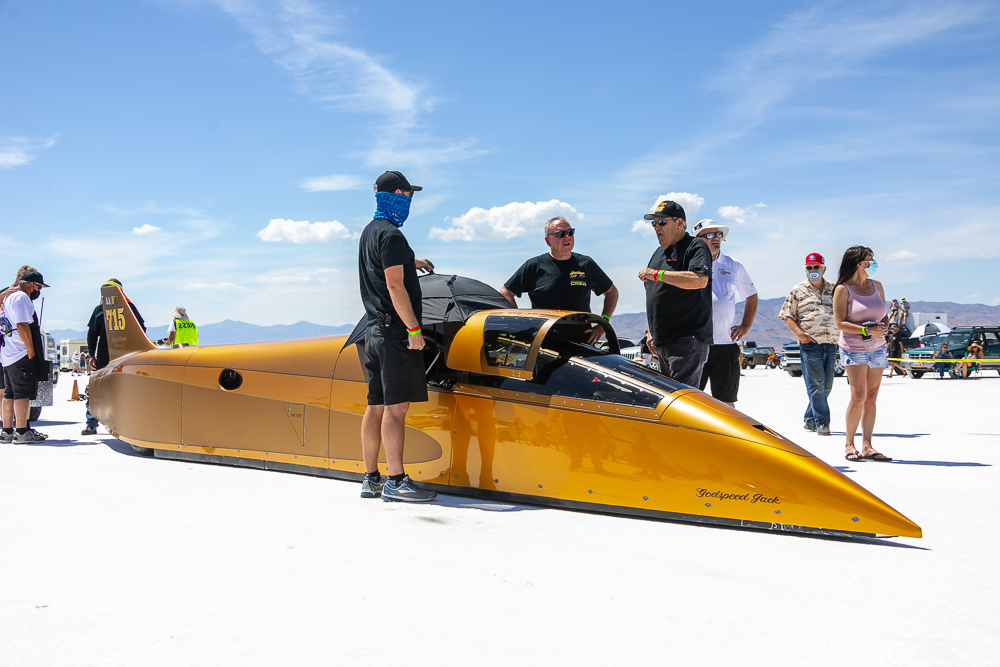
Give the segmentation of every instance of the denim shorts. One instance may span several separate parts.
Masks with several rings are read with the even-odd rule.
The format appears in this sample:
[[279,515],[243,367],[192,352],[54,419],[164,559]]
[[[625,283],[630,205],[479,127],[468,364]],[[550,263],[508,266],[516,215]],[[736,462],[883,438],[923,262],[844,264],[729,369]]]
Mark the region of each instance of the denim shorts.
[[852,366],[868,365],[869,368],[874,369],[878,368],[883,369],[888,368],[888,361],[886,352],[887,348],[884,346],[878,349],[868,351],[852,352],[840,347],[840,355],[841,365],[845,367]]

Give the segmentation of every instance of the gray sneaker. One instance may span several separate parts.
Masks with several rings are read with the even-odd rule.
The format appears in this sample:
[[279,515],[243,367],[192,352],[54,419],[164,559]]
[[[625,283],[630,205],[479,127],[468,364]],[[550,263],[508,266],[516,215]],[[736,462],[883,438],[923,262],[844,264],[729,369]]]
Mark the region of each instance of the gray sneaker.
[[40,437],[44,440],[48,438],[49,436],[36,430],[33,427],[29,430],[34,433],[36,436]]
[[407,475],[397,484],[393,483],[392,480],[386,480],[381,495],[383,501],[404,502],[429,502],[434,500],[437,496],[436,492],[420,488]]
[[829,424],[828,422],[821,422],[817,425],[816,430],[817,434],[822,436],[823,435],[827,436],[831,435]]
[[36,433],[32,430],[28,430],[23,434],[19,434],[15,432],[12,442],[14,444],[30,444],[44,442],[45,438]]
[[0,432],[0,444],[9,444],[12,442],[14,434],[12,433]]
[[385,481],[385,477],[380,477],[378,481],[365,477],[362,482],[360,498],[379,498],[382,494],[383,488]]
[[804,429],[810,431],[816,431],[817,427],[814,420],[808,420],[804,422]]

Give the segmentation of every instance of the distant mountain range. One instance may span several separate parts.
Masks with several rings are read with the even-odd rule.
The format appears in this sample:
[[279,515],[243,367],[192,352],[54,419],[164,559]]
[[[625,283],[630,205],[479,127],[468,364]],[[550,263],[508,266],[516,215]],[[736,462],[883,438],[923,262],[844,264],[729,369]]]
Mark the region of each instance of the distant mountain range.
[[[935,302],[911,301],[911,313],[919,312],[930,313],[947,313],[949,327],[978,325],[989,326],[1000,326],[1000,306],[989,306],[981,304],[962,304],[951,302]],[[752,328],[747,338],[765,346],[777,346],[794,340],[783,321],[777,317],[784,302],[784,297],[769,299],[761,299],[758,303],[758,311]],[[612,316],[612,323],[618,335],[637,340],[642,337],[647,327],[646,313],[629,313]],[[737,321],[741,320],[744,310],[744,304],[740,302],[737,306]]]
[[[204,345],[229,344],[257,342],[265,342],[327,336],[350,333],[356,325],[326,326],[303,321],[290,325],[263,326],[231,320],[225,320],[221,322],[198,326],[199,342]],[[50,331],[56,341],[73,338],[86,338],[87,332],[68,329]],[[154,341],[167,338],[167,325],[147,329],[147,336]]]
[[[325,326],[303,321],[290,325],[263,326],[230,320],[198,326],[200,342],[205,345],[277,341],[326,336],[350,333],[355,325]],[[934,302],[912,301],[911,312],[947,313],[949,326],[989,325],[1000,326],[1000,306],[989,306],[981,304],[962,304],[950,302]],[[777,346],[793,340],[786,326],[777,316],[785,297],[759,300],[757,316],[748,338],[763,346]],[[620,336],[639,340],[647,327],[645,313],[625,313],[614,315],[611,322]],[[56,341],[71,338],[86,338],[86,331],[62,329],[50,331]],[[167,325],[149,328],[147,335],[154,341],[167,337]],[[744,303],[737,304],[737,322],[742,316]]]

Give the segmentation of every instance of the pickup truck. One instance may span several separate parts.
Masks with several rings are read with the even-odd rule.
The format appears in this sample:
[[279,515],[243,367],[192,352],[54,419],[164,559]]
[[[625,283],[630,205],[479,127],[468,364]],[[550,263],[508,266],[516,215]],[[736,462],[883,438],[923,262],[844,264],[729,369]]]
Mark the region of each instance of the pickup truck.
[[[799,343],[796,342],[783,345],[783,353],[780,360],[779,367],[787,372],[792,377],[802,377]],[[840,361],[839,346],[835,363],[835,376],[839,377],[845,374],[845,370]]]
[[[983,346],[984,359],[1000,359],[1000,326],[972,326],[970,327],[957,327],[946,333],[942,333],[924,341],[920,347],[904,351],[901,365],[911,379],[920,379],[924,373],[933,371],[933,353],[946,343],[956,359],[964,357],[973,340]],[[1000,374],[1000,364],[982,364],[983,371],[995,370]]]
[[759,364],[765,364],[768,358],[774,351],[774,347],[758,347],[755,341],[747,341],[742,348],[741,352],[742,356],[741,363],[741,368],[746,369],[748,368],[753,369]]

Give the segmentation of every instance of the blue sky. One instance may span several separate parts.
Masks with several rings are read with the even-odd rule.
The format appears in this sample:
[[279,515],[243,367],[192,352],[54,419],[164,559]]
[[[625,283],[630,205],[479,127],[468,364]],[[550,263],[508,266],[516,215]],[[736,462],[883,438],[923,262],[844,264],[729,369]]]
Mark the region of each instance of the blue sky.
[[118,277],[151,325],[165,324],[172,307],[183,304],[197,323],[234,319],[266,325],[304,320],[330,325],[357,321],[362,312],[357,285],[356,238],[375,210],[371,184],[384,169],[400,169],[423,188],[403,229],[418,256],[430,258],[441,272],[465,274],[499,287],[527,257],[542,253],[541,221],[565,213],[578,229],[577,251],[594,256],[621,289],[620,313],[642,311],[645,297],[636,275],[655,248],[655,238],[638,221],[662,196],[672,195],[687,206],[691,222],[708,216],[733,227],[723,250],[744,262],[764,299],[783,295],[801,278],[804,255],[821,251],[834,273],[845,248],[858,242],[873,247],[889,297],[1000,304],[1000,135],[1000,4],[971,2],[573,3],[373,3],[235,0],[0,1],[0,275],[28,262],[43,271],[47,281],[45,325],[82,328],[107,277]]

